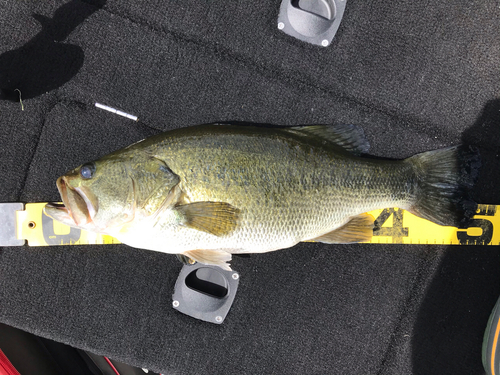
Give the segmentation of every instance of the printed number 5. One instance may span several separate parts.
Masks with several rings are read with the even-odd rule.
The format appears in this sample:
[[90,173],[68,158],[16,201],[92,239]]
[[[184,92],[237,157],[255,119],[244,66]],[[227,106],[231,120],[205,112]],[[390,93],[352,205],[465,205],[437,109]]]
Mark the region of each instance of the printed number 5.
[[477,228],[482,230],[481,235],[475,236],[468,234],[466,230],[457,230],[457,237],[461,245],[486,245],[490,243],[492,239],[493,235],[493,223],[486,219],[472,219],[468,227],[462,229]]

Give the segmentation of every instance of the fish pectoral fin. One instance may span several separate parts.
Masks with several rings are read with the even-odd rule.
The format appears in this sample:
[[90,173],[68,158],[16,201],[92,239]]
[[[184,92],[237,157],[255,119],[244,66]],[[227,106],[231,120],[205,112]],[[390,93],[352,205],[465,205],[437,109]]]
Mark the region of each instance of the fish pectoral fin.
[[182,264],[187,265],[191,265],[195,263],[195,261],[189,257],[183,254],[175,254],[177,258]]
[[190,250],[181,254],[195,261],[205,264],[218,266],[226,270],[231,271],[231,268],[229,262],[232,258],[231,254],[225,251],[221,250]]
[[182,225],[218,236],[224,236],[230,234],[237,226],[240,210],[227,203],[221,202],[194,202],[189,204],[177,206],[176,209],[183,215],[184,219]]
[[374,219],[372,215],[364,213],[354,217],[348,222],[341,227],[334,230],[319,237],[312,239],[312,241],[332,244],[335,243],[353,243],[369,241],[373,237]]

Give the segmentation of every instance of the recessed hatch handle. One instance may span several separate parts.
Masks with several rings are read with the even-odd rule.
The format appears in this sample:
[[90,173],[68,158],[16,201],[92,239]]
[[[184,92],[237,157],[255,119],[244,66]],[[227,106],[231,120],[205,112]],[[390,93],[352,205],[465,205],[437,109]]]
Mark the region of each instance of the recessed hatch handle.
[[219,267],[197,263],[196,264],[183,266],[176,282],[174,289],[172,306],[179,311],[194,318],[217,324],[222,324],[230,309],[235,297],[239,282],[239,274],[234,271],[227,271]]
[[330,45],[338,29],[345,10],[346,0],[282,0],[278,20],[278,28],[285,33],[298,39],[305,42],[325,47]]

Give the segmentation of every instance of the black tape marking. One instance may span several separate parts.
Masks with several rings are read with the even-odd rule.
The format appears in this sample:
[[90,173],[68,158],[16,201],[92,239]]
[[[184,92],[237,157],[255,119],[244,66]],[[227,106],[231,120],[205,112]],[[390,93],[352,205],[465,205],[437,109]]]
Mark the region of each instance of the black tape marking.
[[497,206],[495,205],[478,205],[477,211],[476,215],[489,216],[495,216],[495,215],[497,211]]
[[48,216],[42,213],[42,227],[43,235],[45,242],[49,245],[71,245],[75,243],[80,239],[81,233],[81,229],[71,227],[69,233],[63,235],[55,234],[54,227],[54,220]]
[[[375,219],[374,225],[373,236],[387,236],[392,237],[392,243],[403,243],[403,237],[408,237],[409,233],[409,227],[403,227],[403,210],[396,210],[393,208],[388,208],[383,210],[379,216]],[[392,227],[382,227],[387,220],[392,216],[393,220],[392,221]]]
[[[457,238],[461,245],[487,245],[492,241],[494,227],[492,222],[486,219],[473,219],[467,228],[459,228],[464,230],[457,230]],[[477,236],[472,236],[467,234],[467,229],[470,228],[478,228],[482,230],[481,235]],[[491,214],[486,216],[492,216]]]

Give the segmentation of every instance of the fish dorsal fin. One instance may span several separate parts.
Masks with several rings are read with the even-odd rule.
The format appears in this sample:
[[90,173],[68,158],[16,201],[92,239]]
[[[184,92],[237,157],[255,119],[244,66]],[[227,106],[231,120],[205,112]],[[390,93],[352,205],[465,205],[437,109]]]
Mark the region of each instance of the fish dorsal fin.
[[354,243],[368,241],[372,238],[373,234],[374,220],[373,216],[369,214],[362,214],[352,218],[349,222],[331,232],[325,234],[319,237],[312,239],[312,241],[332,244],[335,243]]
[[218,266],[226,270],[231,271],[231,268],[229,262],[232,258],[231,254],[225,251],[221,250],[191,250],[183,253],[183,255],[195,261],[200,263]]
[[240,210],[225,202],[194,202],[184,205],[177,206],[176,209],[183,215],[184,219],[183,225],[191,228],[209,233],[218,236],[224,236],[229,234],[236,228],[240,211]]
[[289,128],[291,130],[306,135],[317,137],[335,144],[356,155],[367,153],[370,147],[369,143],[365,137],[362,128],[347,124],[334,124],[332,125],[321,125],[297,126]]

